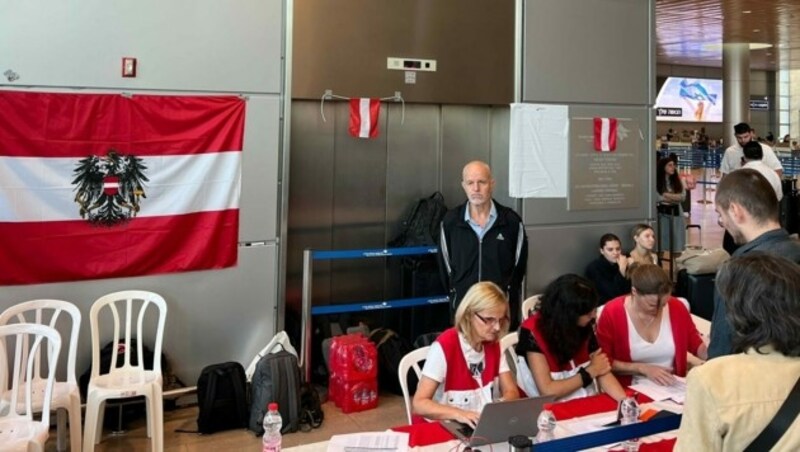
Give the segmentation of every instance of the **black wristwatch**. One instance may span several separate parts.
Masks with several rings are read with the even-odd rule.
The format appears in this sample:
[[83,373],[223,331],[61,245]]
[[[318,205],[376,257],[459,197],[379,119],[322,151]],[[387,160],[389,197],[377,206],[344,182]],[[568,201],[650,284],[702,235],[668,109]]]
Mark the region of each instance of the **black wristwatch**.
[[593,379],[586,369],[585,367],[579,367],[578,372],[581,377],[582,381],[582,387],[586,387],[591,384],[592,384],[593,380]]

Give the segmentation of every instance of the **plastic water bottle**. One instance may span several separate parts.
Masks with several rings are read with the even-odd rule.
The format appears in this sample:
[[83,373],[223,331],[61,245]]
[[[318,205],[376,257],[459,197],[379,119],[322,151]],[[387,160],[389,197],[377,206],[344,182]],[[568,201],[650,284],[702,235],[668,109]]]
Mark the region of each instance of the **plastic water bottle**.
[[[621,410],[621,425],[630,425],[639,422],[640,409],[638,404],[634,397],[626,397],[621,403],[620,412]],[[634,438],[623,441],[623,449],[627,452],[637,452],[639,449],[639,438]]]
[[268,410],[264,417],[263,424],[264,432],[262,440],[263,447],[261,452],[280,452],[281,448],[282,436],[281,437],[282,419],[278,409],[278,404],[273,402],[268,404]]
[[535,443],[541,443],[555,439],[556,419],[548,404],[544,406],[544,408],[540,413],[537,419],[538,432],[535,439]]

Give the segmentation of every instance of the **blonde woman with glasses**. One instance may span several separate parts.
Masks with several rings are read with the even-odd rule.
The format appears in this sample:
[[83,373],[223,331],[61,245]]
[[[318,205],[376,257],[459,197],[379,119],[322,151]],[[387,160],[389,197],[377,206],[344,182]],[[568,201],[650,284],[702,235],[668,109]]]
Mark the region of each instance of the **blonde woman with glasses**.
[[492,401],[493,387],[498,383],[503,400],[517,399],[519,396],[514,378],[505,359],[501,359],[500,340],[507,332],[509,322],[508,301],[504,293],[496,284],[489,282],[478,282],[467,291],[455,314],[455,326],[442,333],[432,345],[422,371],[422,376],[413,399],[413,409],[416,414],[426,418],[439,420],[450,419],[475,427],[483,406]]

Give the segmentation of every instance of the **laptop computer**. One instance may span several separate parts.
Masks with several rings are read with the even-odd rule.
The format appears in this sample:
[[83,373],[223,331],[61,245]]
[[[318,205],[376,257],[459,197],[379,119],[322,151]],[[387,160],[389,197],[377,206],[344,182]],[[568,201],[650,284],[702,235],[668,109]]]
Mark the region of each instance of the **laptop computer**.
[[528,398],[507,401],[500,401],[486,404],[483,409],[478,422],[474,430],[466,424],[450,420],[442,421],[442,426],[457,438],[470,446],[476,446],[503,442],[507,442],[509,437],[517,435],[532,437],[538,433],[537,420],[539,414],[543,408],[544,404],[552,402],[555,398],[551,396],[544,396],[540,397]]

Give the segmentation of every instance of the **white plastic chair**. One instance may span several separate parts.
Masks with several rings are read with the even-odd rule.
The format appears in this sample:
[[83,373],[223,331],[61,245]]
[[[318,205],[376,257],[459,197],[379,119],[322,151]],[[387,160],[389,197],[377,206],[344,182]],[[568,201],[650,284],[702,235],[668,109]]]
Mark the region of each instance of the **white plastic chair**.
[[[68,349],[66,343],[62,343],[67,351],[67,359],[66,378],[63,382],[57,379],[54,383],[50,405],[50,409],[57,411],[57,423],[58,427],[57,448],[60,451],[66,450],[66,437],[67,415],[69,419],[70,449],[78,452],[81,448],[81,400],[75,372],[77,347],[82,315],[76,306],[66,301],[49,299],[41,299],[24,302],[10,307],[0,314],[0,325],[19,323],[29,323],[47,325],[55,329],[62,312],[67,314],[70,324]],[[40,373],[33,376],[33,410],[38,413],[42,410],[46,383],[46,379]],[[10,391],[2,392],[5,387],[0,387],[0,398],[4,400],[10,400]]]
[[[0,372],[0,387],[9,388],[9,376],[11,383],[8,400],[0,401],[0,451],[44,451],[49,433],[50,404],[58,359],[61,347],[61,338],[57,331],[45,325],[24,323],[0,326],[0,363],[9,363],[9,348],[13,356],[13,373],[9,375],[8,371]],[[33,419],[35,398],[33,380],[43,371],[40,351],[46,339],[46,368],[47,376],[44,381],[44,396],[42,399],[41,420]],[[8,343],[13,336],[13,344]]]
[[[92,352],[92,370],[87,394],[83,448],[84,452],[92,451],[101,438],[105,402],[110,399],[144,396],[146,401],[148,435],[151,439],[151,451],[161,452],[163,448],[163,407],[161,359],[163,332],[167,311],[167,304],[160,295],[147,291],[131,290],[112,293],[99,298],[92,306],[90,313]],[[110,371],[101,375],[100,362],[101,339],[107,337],[101,334],[101,325],[107,328],[113,327],[113,343],[119,345],[113,348]],[[144,328],[145,318],[151,316],[154,309],[157,317],[154,334],[153,363],[144,363],[143,344],[149,341]],[[123,365],[118,367],[117,356],[121,347],[125,349]],[[137,352],[137,366],[131,365],[131,354]],[[131,350],[131,339],[136,339],[137,345],[136,350]],[[131,330],[134,320],[136,326],[135,337]],[[120,337],[120,326],[124,326],[124,337]],[[145,370],[145,364],[152,364],[152,370]],[[101,322],[101,315],[105,316]]]
[[523,321],[529,317],[531,313],[537,309],[539,304],[541,300],[541,294],[537,294],[528,298],[522,303],[521,308],[521,317]]
[[503,337],[500,342],[501,352],[504,356],[510,348],[513,353],[513,348],[518,342],[518,332],[510,332]]
[[409,371],[413,369],[418,379],[421,379],[422,370],[419,364],[426,359],[431,346],[426,346],[414,350],[406,354],[401,360],[398,367],[398,376],[406,408],[408,423],[412,424],[412,417],[411,402],[409,393],[407,380]]
[[[518,343],[519,336],[517,331],[506,334],[500,341],[501,353],[502,358],[506,359],[510,370],[516,381],[517,374],[517,356],[514,350],[514,346]],[[499,391],[499,385],[494,387]]]

